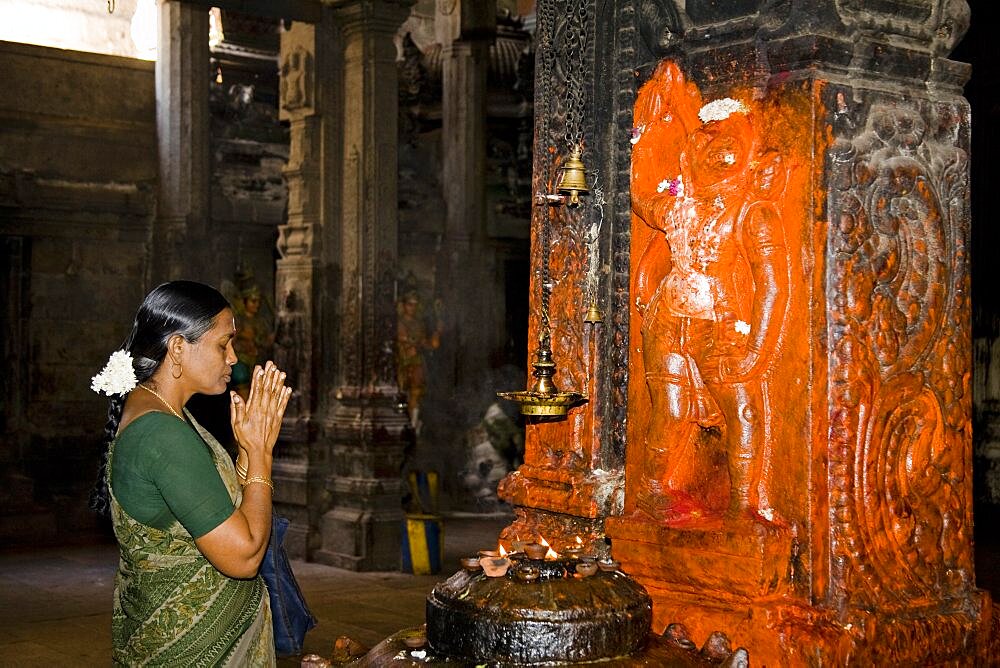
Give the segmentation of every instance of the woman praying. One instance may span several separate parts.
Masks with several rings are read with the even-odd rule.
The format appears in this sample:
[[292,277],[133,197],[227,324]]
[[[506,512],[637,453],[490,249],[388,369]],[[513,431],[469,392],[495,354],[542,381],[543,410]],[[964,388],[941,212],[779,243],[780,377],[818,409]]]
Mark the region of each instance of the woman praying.
[[93,388],[111,397],[105,434],[106,458],[91,504],[96,510],[110,514],[121,554],[113,601],[113,661],[115,665],[171,665],[273,666],[276,660],[267,590],[257,571],[268,545],[272,507],[271,456],[291,389],[284,386],[285,375],[270,362],[254,369],[248,399],[231,393],[231,425],[240,452],[235,464],[216,439],[199,425],[184,407],[194,393],[215,395],[226,391],[237,358],[233,350],[234,314],[226,299],[212,287],[189,281],[175,281],[159,286],[148,294],[137,312],[130,334],[102,372],[94,378]]

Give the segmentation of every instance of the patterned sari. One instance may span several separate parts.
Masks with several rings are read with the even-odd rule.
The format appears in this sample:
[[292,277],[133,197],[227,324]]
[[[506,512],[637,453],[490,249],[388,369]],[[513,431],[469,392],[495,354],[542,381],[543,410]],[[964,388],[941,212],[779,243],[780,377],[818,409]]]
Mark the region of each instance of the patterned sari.
[[[271,614],[266,587],[260,575],[246,581],[222,575],[201,553],[190,535],[176,519],[167,531],[140,524],[125,512],[111,493],[113,526],[120,547],[120,563],[115,586],[112,628],[114,665],[135,666],[275,666],[275,658]],[[240,506],[242,495],[231,459],[218,442],[186,412],[188,419],[211,449],[214,463],[236,507]],[[112,476],[109,456],[109,488]]]

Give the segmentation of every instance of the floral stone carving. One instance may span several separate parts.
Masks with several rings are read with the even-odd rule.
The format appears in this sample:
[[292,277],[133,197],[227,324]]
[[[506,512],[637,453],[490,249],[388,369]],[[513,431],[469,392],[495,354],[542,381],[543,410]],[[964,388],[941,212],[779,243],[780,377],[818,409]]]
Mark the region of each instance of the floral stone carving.
[[971,367],[968,326],[970,316],[968,258],[968,156],[953,144],[962,119],[950,109],[874,103],[858,136],[838,138],[831,148],[829,166],[833,187],[830,191],[831,230],[828,251],[833,271],[827,289],[831,312],[829,332],[835,372],[831,380],[831,465],[834,553],[845,596],[857,604],[892,609],[914,601],[962,595],[972,585],[971,520],[966,473],[970,465]]

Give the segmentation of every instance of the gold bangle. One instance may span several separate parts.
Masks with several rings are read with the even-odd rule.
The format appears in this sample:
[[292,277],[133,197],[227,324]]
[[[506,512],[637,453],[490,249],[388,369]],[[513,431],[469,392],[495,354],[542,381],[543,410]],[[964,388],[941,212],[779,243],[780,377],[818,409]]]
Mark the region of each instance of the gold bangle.
[[263,476],[253,476],[253,477],[246,479],[243,485],[245,487],[253,483],[261,483],[267,485],[271,490],[273,495],[274,490],[274,486],[271,480]]
[[239,477],[245,480],[248,474],[248,468],[240,467],[237,462],[234,469]]

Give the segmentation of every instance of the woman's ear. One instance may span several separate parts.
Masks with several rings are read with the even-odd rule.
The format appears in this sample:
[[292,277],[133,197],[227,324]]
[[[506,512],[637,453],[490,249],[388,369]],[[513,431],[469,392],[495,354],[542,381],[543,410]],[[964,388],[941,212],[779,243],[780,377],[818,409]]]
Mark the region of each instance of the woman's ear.
[[183,336],[179,334],[174,334],[167,339],[167,353],[170,358],[172,363],[179,363],[182,361],[187,343]]

